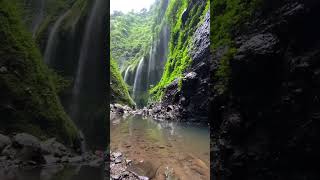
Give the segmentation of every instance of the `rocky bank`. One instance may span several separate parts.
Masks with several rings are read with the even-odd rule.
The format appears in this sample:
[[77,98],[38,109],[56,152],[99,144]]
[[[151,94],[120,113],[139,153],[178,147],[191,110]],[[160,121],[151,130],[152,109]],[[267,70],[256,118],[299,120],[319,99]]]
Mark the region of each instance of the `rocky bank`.
[[103,165],[103,154],[98,151],[95,153],[85,152],[81,153],[79,149],[75,150],[68,148],[62,144],[56,141],[56,139],[54,138],[43,141],[41,141],[37,138],[29,134],[24,133],[20,133],[10,137],[0,134],[0,177],[6,174],[12,170],[13,171],[17,169],[29,169],[43,167],[48,166],[65,165],[78,164],[82,164],[94,167],[99,167]]

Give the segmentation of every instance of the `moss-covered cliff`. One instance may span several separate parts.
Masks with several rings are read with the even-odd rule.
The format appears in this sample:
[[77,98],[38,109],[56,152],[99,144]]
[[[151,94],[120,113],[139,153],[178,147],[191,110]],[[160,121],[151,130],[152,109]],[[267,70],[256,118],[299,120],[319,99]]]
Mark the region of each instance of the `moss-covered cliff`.
[[180,0],[171,0],[165,13],[165,21],[167,21],[171,32],[169,44],[169,53],[165,67],[162,77],[160,81],[151,91],[153,95],[154,100],[159,101],[164,95],[166,87],[175,80],[182,77],[188,67],[190,67],[192,60],[190,53],[193,46],[193,36],[196,30],[202,23],[205,15],[209,8],[209,1]]
[[212,136],[212,173],[214,179],[236,180],[241,179],[319,179],[319,172],[316,167],[319,161],[319,145],[318,141],[320,129],[318,123],[320,119],[319,102],[320,54],[319,50],[320,38],[319,32],[320,28],[318,23],[320,2],[312,0],[217,0],[211,2],[211,43],[213,56],[212,61],[217,65],[212,76],[214,86],[212,100],[210,104]]
[[134,103],[130,96],[128,91],[127,86],[123,80],[119,71],[119,67],[116,61],[112,59],[111,58],[110,67],[110,86],[111,90],[110,95],[111,98],[110,103],[119,103],[125,105],[134,106]]
[[1,96],[0,105],[1,120],[0,131],[5,133],[26,132],[30,133],[42,138],[56,137],[60,140],[70,145],[76,141],[78,137],[78,132],[73,122],[69,119],[62,106],[58,97],[59,90],[61,89],[61,78],[47,67],[44,63],[41,55],[31,35],[27,30],[22,20],[21,14],[22,10],[18,8],[13,1],[0,0],[0,37],[1,41],[0,50],[0,70],[1,68],[0,85]]

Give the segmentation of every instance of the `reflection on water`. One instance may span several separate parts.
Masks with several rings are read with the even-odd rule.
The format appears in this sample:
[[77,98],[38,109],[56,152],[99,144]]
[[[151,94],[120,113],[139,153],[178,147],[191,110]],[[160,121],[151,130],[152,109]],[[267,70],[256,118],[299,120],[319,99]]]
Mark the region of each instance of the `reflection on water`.
[[122,119],[118,119],[112,122],[111,127],[111,151],[121,151],[130,159],[136,162],[146,162],[147,171],[153,170],[154,175],[153,179],[164,179],[165,174],[168,170],[172,170],[177,178],[182,179],[210,179],[210,136],[208,127],[191,124],[164,121],[162,122],[155,121],[151,119],[133,116]]
[[39,168],[37,168],[21,170],[16,169],[7,171],[3,170],[0,171],[0,180],[103,180],[103,167],[99,168],[87,166],[67,166],[63,167],[62,165],[56,165],[58,166],[54,166]]

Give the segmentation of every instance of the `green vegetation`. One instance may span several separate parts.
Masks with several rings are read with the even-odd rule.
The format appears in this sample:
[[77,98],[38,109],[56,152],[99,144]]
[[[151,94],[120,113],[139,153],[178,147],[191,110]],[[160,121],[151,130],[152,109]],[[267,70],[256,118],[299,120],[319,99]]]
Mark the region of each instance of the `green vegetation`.
[[230,63],[230,59],[236,54],[237,50],[238,49],[233,48],[229,48],[228,50],[221,59],[218,65],[218,68],[214,76],[216,77],[214,77],[217,81],[217,82],[214,87],[220,95],[224,93],[228,90],[227,88],[229,84],[231,73]]
[[134,64],[134,67],[136,67],[140,59],[147,53],[151,43],[152,34],[151,27],[153,23],[153,11],[152,9],[149,11],[143,10],[140,12],[130,12],[126,14],[119,12],[115,12],[112,14],[110,19],[111,23],[111,28],[110,35],[111,39],[110,48],[112,57],[116,60],[121,67],[124,63],[130,64]]
[[222,94],[227,91],[231,73],[231,70],[229,61],[235,54],[238,49],[234,49],[233,38],[234,33],[240,29],[245,28],[245,24],[252,15],[257,7],[259,6],[260,0],[216,0],[211,2],[211,19],[210,23],[211,29],[211,49],[213,53],[217,48],[222,47],[227,47],[228,49],[224,55],[219,63],[218,69],[214,75],[214,77],[217,81],[215,88],[218,92],[218,93]]
[[111,102],[109,103],[115,103],[126,104],[130,106],[134,106],[134,103],[130,96],[126,85],[122,78],[120,73],[118,69],[118,65],[115,60],[114,61],[111,57],[110,66],[110,75],[111,98]]
[[23,10],[19,9],[14,1],[0,0],[0,37],[1,41],[0,48],[0,52],[1,62],[0,67],[1,71],[0,82],[1,99],[0,104],[1,119],[0,126],[0,131],[7,133],[20,132],[27,132],[43,139],[53,137],[57,137],[58,140],[71,145],[78,141],[78,133],[77,129],[65,112],[60,102],[57,94],[61,90],[68,84],[67,82],[47,68],[43,61],[40,53],[36,46],[34,41],[24,25],[22,21]]
[[163,75],[159,83],[155,87],[150,90],[150,92],[153,96],[153,100],[158,101],[162,98],[166,86],[176,79],[182,76],[182,75],[186,69],[190,64],[192,60],[190,56],[189,57],[189,52],[192,46],[192,37],[195,31],[202,21],[206,12],[208,11],[209,7],[209,2],[205,4],[201,3],[197,3],[190,7],[191,0],[171,0],[168,7],[166,14],[166,19],[170,26],[171,32],[169,46],[169,53],[167,61]]
[[212,16],[211,23],[211,49],[215,49],[220,46],[232,46],[232,36],[235,31],[244,27],[245,22],[249,19],[256,8],[259,4],[260,0],[216,0],[211,2],[211,10]]

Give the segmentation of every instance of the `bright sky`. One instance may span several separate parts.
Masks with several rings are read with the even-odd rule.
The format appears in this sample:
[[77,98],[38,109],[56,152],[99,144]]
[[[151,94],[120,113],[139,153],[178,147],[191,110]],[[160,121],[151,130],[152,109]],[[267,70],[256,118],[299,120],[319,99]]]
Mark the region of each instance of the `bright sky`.
[[135,11],[139,11],[144,8],[149,9],[149,7],[153,4],[155,0],[111,0],[110,3],[110,13],[114,13],[112,12],[116,10],[119,11],[121,11],[125,13],[126,13],[132,10],[132,9]]

